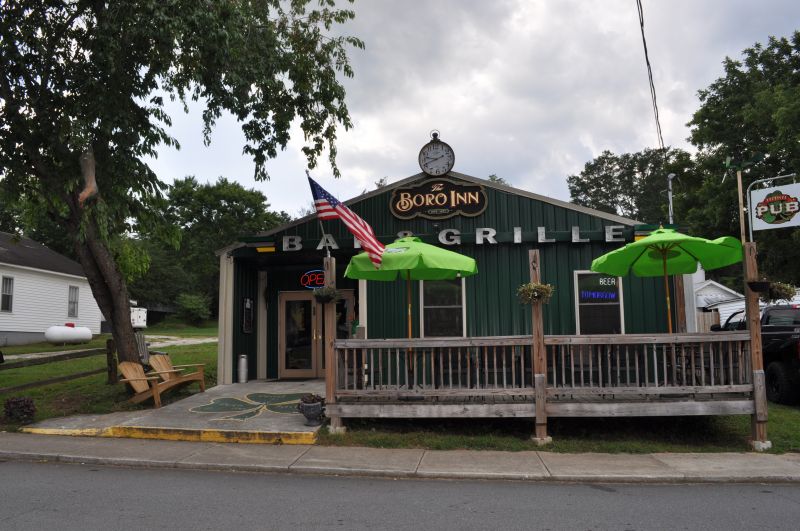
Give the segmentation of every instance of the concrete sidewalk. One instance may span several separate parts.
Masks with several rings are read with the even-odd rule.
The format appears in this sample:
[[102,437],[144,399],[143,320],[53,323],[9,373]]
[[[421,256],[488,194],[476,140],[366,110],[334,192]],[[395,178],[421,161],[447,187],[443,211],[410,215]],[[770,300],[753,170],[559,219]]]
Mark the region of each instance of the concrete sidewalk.
[[324,394],[324,381],[318,380],[277,382],[253,381],[244,384],[218,385],[156,409],[146,409],[94,415],[80,415],[52,418],[24,427],[21,431],[34,434],[100,437],[126,437],[177,441],[284,444],[314,444],[319,426],[305,426],[305,417],[296,410],[301,395],[308,393]]
[[800,482],[800,454],[773,455],[750,453],[666,454],[562,454],[546,452],[441,451],[381,449],[352,447],[328,447],[304,445],[223,444],[200,442],[53,436],[0,432],[0,460],[45,461],[148,468],[173,468],[227,471],[367,476],[397,478],[483,479],[586,482],[683,483],[712,482]]

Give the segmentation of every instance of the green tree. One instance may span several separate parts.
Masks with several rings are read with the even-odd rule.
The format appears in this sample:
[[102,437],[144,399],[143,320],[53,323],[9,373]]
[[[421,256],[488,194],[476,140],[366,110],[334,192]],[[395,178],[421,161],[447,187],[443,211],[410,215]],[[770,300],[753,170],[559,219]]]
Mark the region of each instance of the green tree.
[[[698,147],[697,162],[699,178],[691,184],[690,193],[684,194],[676,207],[686,212],[686,221],[695,233],[708,237],[739,234],[738,202],[735,172],[726,170],[725,160],[731,156],[736,164],[752,160],[756,154],[763,155],[763,159],[749,167],[743,174],[744,187],[754,180],[800,171],[800,32],[795,32],[790,39],[770,37],[766,46],[758,43],[744,50],[741,60],[726,58],[723,63],[725,74],[699,93],[701,105],[690,121],[692,143]],[[800,232],[791,228],[754,232],[758,243],[760,268],[769,278],[797,284],[800,280]]]
[[495,174],[491,174],[488,178],[489,181],[492,182],[503,185],[510,186],[510,184],[505,178],[501,177],[499,177]]
[[[145,237],[140,241],[150,260],[149,268],[145,274],[130,283],[129,290],[132,299],[136,300],[139,305],[148,306],[175,307],[175,302],[180,294],[193,292],[197,286],[190,271],[184,269],[184,263],[181,259],[180,250],[173,244],[157,238]],[[208,252],[213,257],[213,250],[209,247]]]
[[167,214],[167,220],[178,227],[181,233],[180,249],[176,251],[176,261],[195,287],[190,291],[206,296],[211,303],[215,314],[218,297],[219,258],[213,252],[231,243],[241,236],[256,234],[290,221],[291,217],[284,212],[271,212],[265,194],[253,189],[246,189],[238,183],[220,177],[214,184],[199,184],[193,176],[175,181],[169,192]]
[[640,152],[617,155],[607,150],[591,161],[587,162],[580,174],[569,176],[567,180],[572,202],[577,204],[649,223],[668,222],[667,193],[667,174],[674,173],[683,181],[694,180],[693,164],[689,153],[679,149],[668,149],[665,157],[663,151],[656,149],[646,149]]
[[12,190],[24,189],[26,198],[46,207],[48,214],[66,230],[100,307],[111,325],[121,360],[137,360],[136,347],[130,322],[126,278],[116,259],[113,241],[127,233],[145,233],[160,225],[159,201],[165,187],[145,161],[161,145],[178,146],[166,129],[172,123],[164,104],[169,99],[203,101],[204,138],[208,142],[217,118],[228,111],[240,120],[246,141],[243,151],[254,159],[256,178],[267,178],[266,161],[287,145],[291,124],[298,123],[307,141],[303,151],[311,168],[326,147],[336,176],[339,172],[335,164],[337,128],[352,126],[338,75],[352,76],[347,54],[348,46],[363,47],[357,38],[330,35],[334,26],[353,18],[354,12],[336,8],[334,0],[320,0],[318,9],[309,8],[310,0],[238,2],[199,2],[192,0],[145,0],[109,2],[81,0],[10,0],[0,3],[0,175]]

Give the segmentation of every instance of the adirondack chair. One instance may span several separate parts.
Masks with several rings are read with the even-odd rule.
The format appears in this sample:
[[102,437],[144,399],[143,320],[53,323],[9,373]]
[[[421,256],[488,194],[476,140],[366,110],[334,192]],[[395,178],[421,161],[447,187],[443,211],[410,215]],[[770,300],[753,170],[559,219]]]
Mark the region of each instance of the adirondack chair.
[[[177,383],[182,382],[190,383],[193,381],[198,381],[201,393],[205,391],[204,374],[204,368],[205,364],[193,364],[173,365],[169,354],[165,353],[157,353],[152,351],[149,358],[151,366],[164,382],[173,382]],[[182,371],[193,367],[199,369],[191,373],[185,373]]]
[[118,367],[124,378],[118,380],[130,385],[135,394],[129,401],[133,403],[139,403],[152,397],[156,408],[161,407],[160,393],[168,388],[161,385],[161,379],[156,375],[146,376],[142,365],[134,362],[124,361],[119,363]]
[[161,393],[173,388],[177,388],[196,380],[195,374],[201,374],[200,384],[201,392],[205,389],[201,371],[190,374],[191,378],[181,377],[164,379],[172,373],[179,372],[174,370],[166,372],[154,371],[146,373],[140,364],[133,362],[119,362],[119,369],[124,377],[119,381],[129,384],[136,394],[128,401],[135,403],[140,403],[152,397],[156,408],[161,407]]
[[140,360],[143,365],[150,365],[149,357],[153,354],[166,354],[165,352],[153,351],[149,350],[144,334],[140,330],[135,333],[135,339],[137,350]]

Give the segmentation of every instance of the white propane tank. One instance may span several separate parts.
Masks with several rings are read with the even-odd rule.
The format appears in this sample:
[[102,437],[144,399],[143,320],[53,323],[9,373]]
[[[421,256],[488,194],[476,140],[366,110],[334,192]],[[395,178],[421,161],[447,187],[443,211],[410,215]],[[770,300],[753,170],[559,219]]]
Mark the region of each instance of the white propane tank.
[[86,343],[92,339],[92,331],[87,327],[57,326],[50,326],[45,332],[45,339],[52,344],[75,344]]

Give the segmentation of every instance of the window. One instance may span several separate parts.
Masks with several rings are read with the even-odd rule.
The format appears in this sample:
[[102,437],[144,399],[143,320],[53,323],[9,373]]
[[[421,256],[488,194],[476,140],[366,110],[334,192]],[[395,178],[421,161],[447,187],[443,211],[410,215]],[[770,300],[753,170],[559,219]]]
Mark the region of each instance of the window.
[[598,273],[575,271],[576,330],[578,334],[617,334],[624,333],[624,324],[621,279]]
[[11,312],[13,305],[13,287],[14,281],[13,277],[4,277],[2,279],[2,283],[0,291],[0,311]]
[[78,316],[79,287],[75,286],[69,286],[68,307],[68,317],[77,318]]
[[464,288],[463,279],[460,279],[422,282],[422,337],[462,337],[466,335],[465,326]]

